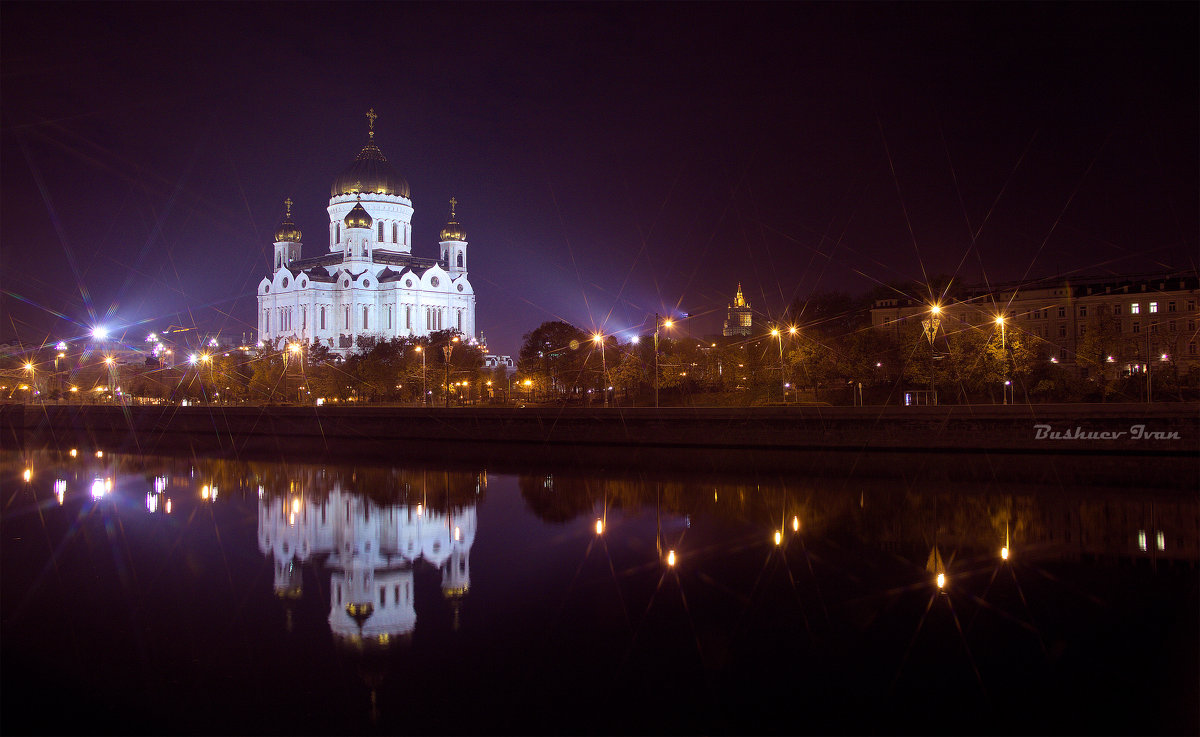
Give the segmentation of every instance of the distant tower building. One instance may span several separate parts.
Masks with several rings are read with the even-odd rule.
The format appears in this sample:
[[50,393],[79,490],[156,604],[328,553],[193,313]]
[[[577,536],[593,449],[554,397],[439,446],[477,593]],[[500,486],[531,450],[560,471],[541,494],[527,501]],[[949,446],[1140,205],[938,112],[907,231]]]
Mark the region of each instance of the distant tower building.
[[732,336],[751,336],[752,324],[751,306],[744,296],[739,282],[734,302],[728,307],[727,317],[724,323],[723,335],[727,337]]

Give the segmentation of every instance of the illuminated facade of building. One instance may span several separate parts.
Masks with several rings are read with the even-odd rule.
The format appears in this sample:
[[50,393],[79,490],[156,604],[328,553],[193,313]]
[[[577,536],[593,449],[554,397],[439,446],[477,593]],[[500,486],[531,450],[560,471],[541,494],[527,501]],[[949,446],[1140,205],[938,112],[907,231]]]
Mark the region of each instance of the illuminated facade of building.
[[473,343],[476,330],[475,297],[468,275],[466,234],[455,213],[457,201],[451,197],[449,219],[441,231],[438,258],[413,256],[411,219],[414,211],[408,183],[386,159],[375,141],[374,110],[367,113],[370,124],[369,139],[353,162],[336,177],[330,191],[328,253],[313,257],[301,258],[302,234],[291,219],[291,200],[285,201],[286,211],[275,237],[271,275],[262,279],[258,287],[258,329],[261,342],[276,348],[290,341],[317,342],[342,355],[354,349],[360,337],[380,339],[425,335],[438,330],[456,330]]
[[[1086,379],[1090,368],[1077,362],[1078,351],[1090,331],[1106,331],[1112,352],[1103,359],[1128,373],[1139,373],[1171,362],[1183,373],[1200,364],[1200,281],[1194,273],[1102,278],[1083,278],[1048,281],[1025,286],[997,285],[964,289],[958,299],[941,304],[940,331],[946,333],[973,328],[994,329],[997,316],[1003,316],[1008,334],[1021,336],[1054,361],[1072,368]],[[914,300],[892,298],[877,300],[871,312],[872,326],[899,336],[909,329],[921,330],[921,320],[929,315],[930,305]]]
[[752,331],[752,315],[750,303],[744,298],[739,282],[734,300],[727,308],[727,315],[723,329],[723,336],[727,337],[734,336],[750,336]]

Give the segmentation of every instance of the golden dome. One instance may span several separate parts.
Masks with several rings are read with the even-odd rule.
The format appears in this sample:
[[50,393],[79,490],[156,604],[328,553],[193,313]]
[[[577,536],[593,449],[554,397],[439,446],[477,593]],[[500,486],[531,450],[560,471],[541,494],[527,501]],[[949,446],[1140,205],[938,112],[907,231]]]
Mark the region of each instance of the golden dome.
[[349,212],[344,219],[344,223],[347,228],[371,228],[373,220],[367,211],[362,206],[359,201]]
[[459,241],[466,242],[467,238],[465,231],[461,224],[456,221],[455,207],[458,202],[453,196],[450,200],[450,215],[449,220],[444,228],[440,231],[440,241]]
[[374,121],[376,117],[372,108],[367,115],[370,122],[369,140],[352,163],[337,176],[331,188],[331,197],[349,194],[383,194],[410,198],[409,184],[386,159],[374,141]]
[[408,183],[388,162],[374,142],[370,141],[364,147],[354,161],[338,175],[331,188],[331,196],[351,194],[380,194],[411,197]]
[[292,221],[290,211],[292,202],[289,198],[285,200],[286,212],[285,216],[275,234],[275,242],[291,242],[296,243],[300,242],[302,236],[301,232]]

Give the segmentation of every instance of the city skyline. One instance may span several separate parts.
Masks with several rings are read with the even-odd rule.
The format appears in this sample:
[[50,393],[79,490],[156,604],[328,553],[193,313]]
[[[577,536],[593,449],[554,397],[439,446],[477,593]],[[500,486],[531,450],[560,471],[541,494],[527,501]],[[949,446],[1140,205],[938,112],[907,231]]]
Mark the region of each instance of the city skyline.
[[[762,314],[775,317],[797,297],[949,275],[966,282],[1028,280],[1059,274],[1196,270],[1197,194],[1195,5],[737,5],[564,5],[238,6],[236,24],[204,5],[7,5],[3,36],[1,341],[80,337],[96,322],[153,329],[187,323],[236,335],[255,330],[255,286],[266,269],[284,198],[293,200],[307,255],[320,253],[327,185],[363,143],[365,110],[376,109],[379,144],[412,187],[414,254],[433,256],[451,195],[470,237],[481,328],[495,353],[516,353],[523,335],[549,319],[620,335],[651,324],[654,313],[689,312],[697,335],[718,332],[737,282]],[[29,30],[54,26],[49,40]]]

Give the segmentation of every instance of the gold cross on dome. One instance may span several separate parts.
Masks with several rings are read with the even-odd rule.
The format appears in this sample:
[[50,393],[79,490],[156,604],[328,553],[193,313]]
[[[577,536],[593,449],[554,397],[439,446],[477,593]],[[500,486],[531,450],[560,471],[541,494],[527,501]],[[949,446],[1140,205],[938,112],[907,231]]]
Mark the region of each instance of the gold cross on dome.
[[378,117],[372,108],[365,114],[369,121],[369,134],[373,139],[374,131],[374,123],[377,117]]
[[451,218],[453,219],[455,216],[455,209],[458,201],[453,196],[450,198],[451,210]]
[[290,217],[290,212],[293,202],[290,198],[285,199],[285,203],[287,215],[287,217]]

